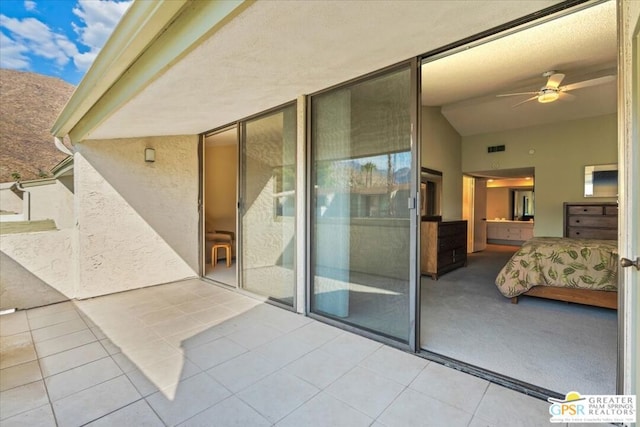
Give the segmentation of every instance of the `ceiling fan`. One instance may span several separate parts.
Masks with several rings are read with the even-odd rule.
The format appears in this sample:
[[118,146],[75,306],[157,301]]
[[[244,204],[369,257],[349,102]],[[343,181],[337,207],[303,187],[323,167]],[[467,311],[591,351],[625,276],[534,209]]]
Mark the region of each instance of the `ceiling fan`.
[[559,99],[564,100],[574,100],[575,96],[566,92],[607,83],[615,79],[615,75],[609,75],[597,78],[574,83],[564,86],[559,86],[566,75],[552,70],[542,74],[542,76],[547,78],[547,84],[537,91],[515,93],[501,94],[497,95],[497,97],[532,95],[531,97],[514,105],[516,107],[527,102],[532,101],[537,99],[539,103],[548,103],[553,102]]

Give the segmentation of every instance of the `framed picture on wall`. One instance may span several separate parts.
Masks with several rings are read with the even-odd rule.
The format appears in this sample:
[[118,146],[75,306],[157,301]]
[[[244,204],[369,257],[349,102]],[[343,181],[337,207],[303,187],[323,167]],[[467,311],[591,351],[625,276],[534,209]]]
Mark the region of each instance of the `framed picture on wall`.
[[601,165],[591,165],[585,166],[584,193],[584,197],[617,197],[618,193],[618,169],[617,164],[603,164]]

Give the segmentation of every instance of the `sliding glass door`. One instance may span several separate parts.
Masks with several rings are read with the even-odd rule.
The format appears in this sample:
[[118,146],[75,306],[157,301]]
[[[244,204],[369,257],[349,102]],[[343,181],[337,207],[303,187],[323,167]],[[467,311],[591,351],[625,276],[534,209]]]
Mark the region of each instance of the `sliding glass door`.
[[343,86],[311,97],[310,140],[311,164],[311,312],[411,345],[415,325],[416,259],[415,253],[416,227],[415,197],[417,189],[417,144],[412,144],[416,111],[415,74],[409,64],[355,83]]
[[242,123],[241,130],[240,216],[240,286],[244,289],[290,306],[294,306],[295,272],[295,234],[296,124],[296,105],[293,104]]

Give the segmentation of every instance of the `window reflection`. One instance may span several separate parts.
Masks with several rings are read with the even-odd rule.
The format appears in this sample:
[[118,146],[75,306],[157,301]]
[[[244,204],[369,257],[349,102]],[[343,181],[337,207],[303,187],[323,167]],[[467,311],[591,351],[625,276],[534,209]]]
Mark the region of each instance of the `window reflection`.
[[295,214],[295,165],[292,165],[273,169],[273,177],[274,189],[273,193],[274,203],[274,213],[276,217],[280,217],[284,216],[293,217]]
[[[407,200],[409,196],[409,192],[411,169],[411,159],[410,152],[399,152],[367,157],[334,161],[321,161],[317,162],[316,206],[320,217],[343,217],[347,214],[353,218],[407,218],[408,212]],[[348,188],[345,188],[344,182],[348,182]]]

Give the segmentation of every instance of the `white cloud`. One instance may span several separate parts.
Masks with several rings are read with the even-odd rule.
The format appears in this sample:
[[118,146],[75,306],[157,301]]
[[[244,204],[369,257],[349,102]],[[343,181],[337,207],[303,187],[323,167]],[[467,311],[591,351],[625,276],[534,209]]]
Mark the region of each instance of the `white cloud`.
[[73,60],[75,65],[77,69],[85,71],[91,66],[97,56],[98,52],[88,51],[90,52],[80,53],[75,55]]
[[29,58],[25,55],[28,51],[28,48],[16,42],[8,37],[3,33],[0,33],[0,67],[3,68],[28,70],[30,63]]
[[83,25],[72,24],[74,31],[78,34],[80,43],[90,48],[89,52],[79,53],[74,58],[74,63],[78,69],[85,70],[89,67],[99,52],[130,5],[132,1],[105,1],[79,0],[77,6],[73,8],[73,13],[81,19]]
[[[78,35],[77,40],[71,40],[62,31],[55,31],[42,21],[33,17],[17,18],[0,15],[1,40],[0,49],[0,60],[3,67],[15,69],[30,69],[31,58],[38,57],[52,61],[55,66],[61,68],[67,65],[71,60],[78,70],[84,72],[89,68],[117,24],[132,2],[128,1],[108,0],[79,0],[72,11],[79,19],[80,23],[71,23],[74,32]],[[25,10],[34,11],[38,7],[34,0],[24,0]]]
[[[77,54],[77,48],[65,35],[53,32],[46,24],[35,18],[26,18],[22,19],[10,18],[4,15],[0,15],[0,27],[5,28],[10,33],[4,37],[9,40],[8,45],[14,49],[18,49],[23,55],[30,54],[54,61],[55,65],[62,67],[66,65],[73,56]],[[3,40],[3,52],[4,50],[4,38]]]

